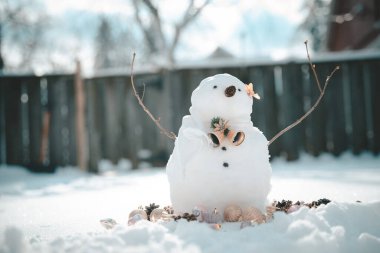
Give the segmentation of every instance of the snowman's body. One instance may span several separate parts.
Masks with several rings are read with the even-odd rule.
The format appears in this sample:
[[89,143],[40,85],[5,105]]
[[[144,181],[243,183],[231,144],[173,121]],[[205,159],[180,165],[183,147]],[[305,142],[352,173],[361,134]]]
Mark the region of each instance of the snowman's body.
[[[226,74],[221,74],[204,79],[191,96],[192,105],[190,109],[190,114],[184,117],[175,143],[175,147],[167,166],[167,173],[169,181],[172,204],[175,211],[180,212],[189,212],[196,206],[203,206],[210,210],[214,209],[223,210],[228,204],[236,204],[243,208],[251,206],[264,210],[270,188],[271,169],[267,144],[267,140],[260,130],[253,126],[250,115],[252,111],[252,98],[248,96],[245,90],[245,84],[233,76]],[[213,146],[208,133],[212,132],[210,126],[211,118],[220,117],[228,121],[231,129],[244,132],[245,138],[242,144],[236,146],[226,139],[222,140],[218,147]],[[225,93],[226,87],[235,86],[236,91],[233,96],[227,97]]]

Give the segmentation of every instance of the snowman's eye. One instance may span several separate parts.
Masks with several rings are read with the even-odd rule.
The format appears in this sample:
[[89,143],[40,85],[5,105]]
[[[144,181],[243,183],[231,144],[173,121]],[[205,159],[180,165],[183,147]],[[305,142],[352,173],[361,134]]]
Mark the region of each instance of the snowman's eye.
[[238,89],[239,93],[241,90],[239,87]]
[[215,89],[218,87],[216,85],[212,87]]

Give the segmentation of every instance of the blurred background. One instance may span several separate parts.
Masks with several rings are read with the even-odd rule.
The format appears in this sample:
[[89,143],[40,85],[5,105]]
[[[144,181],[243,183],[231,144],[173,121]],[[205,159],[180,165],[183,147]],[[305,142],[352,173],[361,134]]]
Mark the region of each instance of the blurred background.
[[303,41],[308,37],[313,48],[318,51],[326,51],[327,47],[326,42],[330,11],[330,1],[293,0],[288,2],[268,1],[239,1],[229,0],[217,1],[205,0],[165,1],[115,0],[80,1],[68,0],[58,2],[50,0],[1,0],[1,28],[2,56],[5,71],[32,71],[38,74],[67,71],[75,71],[75,59],[80,59],[85,73],[90,75],[98,70],[114,68],[122,68],[130,64],[132,52],[136,52],[139,64],[159,65],[204,60],[216,53],[242,59],[277,59],[296,54],[304,55]]
[[144,102],[168,130],[178,132],[183,115],[188,114],[191,92],[203,78],[218,73],[226,72],[236,76],[246,83],[253,82],[263,100],[254,102],[252,120],[269,139],[282,129],[305,113],[320,95],[308,65],[304,42],[308,40],[313,59],[322,83],[337,64],[342,68],[331,80],[325,96],[320,106],[306,121],[283,136],[270,146],[271,158],[283,156],[288,160],[297,160],[303,151],[316,156],[326,152],[338,156],[347,150],[356,154],[368,151],[376,155],[380,150],[380,3],[375,0],[292,0],[287,1],[229,0],[161,0],[80,0],[0,0],[0,164],[20,164],[34,171],[53,171],[60,166],[74,165],[93,172],[98,172],[101,164],[118,164],[122,167],[164,166],[173,148],[173,141],[162,135],[133,97],[130,85],[130,68],[133,52],[136,52],[135,81],[140,94],[144,94]]

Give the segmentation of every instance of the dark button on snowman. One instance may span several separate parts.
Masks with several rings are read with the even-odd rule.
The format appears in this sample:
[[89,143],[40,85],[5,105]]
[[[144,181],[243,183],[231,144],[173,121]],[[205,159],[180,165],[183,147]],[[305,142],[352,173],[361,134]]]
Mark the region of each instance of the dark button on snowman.
[[204,79],[192,93],[191,100],[190,115],[185,116],[182,121],[182,125],[175,143],[175,147],[166,168],[169,182],[172,205],[176,212],[189,212],[196,206],[202,206],[211,211],[215,209],[222,210],[229,206],[234,205],[244,208],[254,207],[264,211],[270,189],[271,167],[269,162],[268,141],[261,131],[252,125],[251,118],[253,97],[260,98],[253,91],[252,84],[246,85],[235,77],[228,74],[220,74]]

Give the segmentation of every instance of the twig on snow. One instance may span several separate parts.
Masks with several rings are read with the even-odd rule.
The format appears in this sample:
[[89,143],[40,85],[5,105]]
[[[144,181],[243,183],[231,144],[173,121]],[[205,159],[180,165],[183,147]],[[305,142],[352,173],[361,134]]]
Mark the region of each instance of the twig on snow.
[[160,118],[155,118],[153,115],[145,105],[142,100],[142,98],[138,95],[134,82],[133,70],[135,58],[136,54],[134,52],[133,55],[131,66],[131,83],[134,95],[137,99],[140,105],[143,109],[148,115],[156,125],[161,131],[161,133],[165,135],[169,138],[173,140],[177,139],[176,138],[176,135],[172,132],[169,131],[162,126],[159,121],[160,121]]
[[320,102],[324,95],[329,82],[331,78],[340,67],[336,66],[332,72],[327,77],[324,84],[323,88],[321,88],[320,82],[318,76],[316,72],[315,66],[312,62],[309,54],[308,47],[307,45],[308,41],[305,41],[306,51],[307,51],[308,61],[314,75],[314,77],[320,91],[320,94],[318,98],[314,104],[304,115],[288,126],[282,130],[273,137],[271,139],[268,143],[268,146],[274,142],[275,140],[288,131],[300,123],[314,111]]

